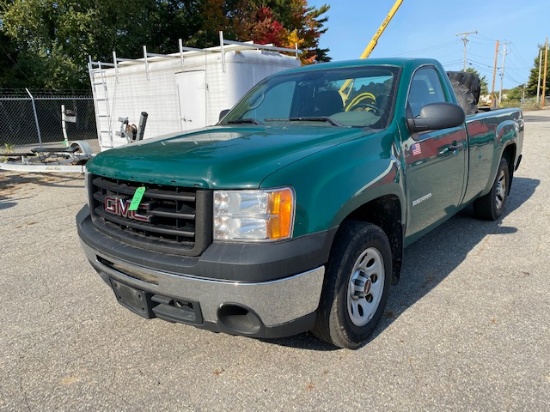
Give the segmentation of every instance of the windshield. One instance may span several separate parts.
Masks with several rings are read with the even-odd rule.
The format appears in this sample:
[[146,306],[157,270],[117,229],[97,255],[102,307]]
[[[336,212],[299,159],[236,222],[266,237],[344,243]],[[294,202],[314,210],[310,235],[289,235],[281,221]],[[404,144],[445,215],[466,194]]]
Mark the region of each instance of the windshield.
[[253,124],[303,122],[329,126],[385,128],[389,120],[394,98],[398,69],[393,67],[377,66],[338,68],[330,68],[276,75],[261,82],[248,93],[221,122],[221,124]]

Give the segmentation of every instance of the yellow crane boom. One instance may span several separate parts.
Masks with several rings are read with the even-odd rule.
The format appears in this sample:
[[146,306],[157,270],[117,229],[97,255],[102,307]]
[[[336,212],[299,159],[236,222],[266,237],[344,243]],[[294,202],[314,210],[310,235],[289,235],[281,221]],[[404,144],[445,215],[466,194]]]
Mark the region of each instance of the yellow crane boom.
[[[403,2],[403,0],[396,0],[394,4],[378,29],[367,46],[361,54],[360,59],[364,59],[368,57],[371,53],[377,44],[378,40],[397,11]],[[339,91],[345,103],[352,88],[352,84],[351,80],[347,80],[341,87]],[[352,105],[346,105],[348,108]]]
[[403,0],[397,0],[380,26],[367,46],[364,50],[359,59],[364,59],[368,57],[377,44],[378,40],[393,17],[403,2]]

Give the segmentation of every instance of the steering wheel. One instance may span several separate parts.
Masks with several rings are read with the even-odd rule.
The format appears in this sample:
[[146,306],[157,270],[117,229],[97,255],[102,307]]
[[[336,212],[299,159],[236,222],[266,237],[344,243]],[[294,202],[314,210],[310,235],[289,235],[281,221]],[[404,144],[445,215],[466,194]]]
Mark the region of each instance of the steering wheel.
[[374,95],[370,92],[366,92],[360,94],[354,98],[352,100],[346,107],[345,110],[346,112],[353,111],[369,111],[378,116],[382,115],[380,111],[376,104],[376,99]]
[[379,116],[381,115],[380,110],[373,104],[366,102],[359,102],[350,107],[347,111],[366,111],[371,112],[376,115]]

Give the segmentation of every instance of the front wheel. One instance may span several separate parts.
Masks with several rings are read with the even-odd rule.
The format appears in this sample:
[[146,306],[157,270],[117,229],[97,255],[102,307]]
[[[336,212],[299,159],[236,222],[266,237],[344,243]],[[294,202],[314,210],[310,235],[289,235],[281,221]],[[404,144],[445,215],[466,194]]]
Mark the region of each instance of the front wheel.
[[476,200],[474,203],[474,211],[477,217],[488,220],[497,220],[503,213],[505,209],[510,183],[510,174],[507,161],[503,158],[500,162],[496,177],[490,192]]
[[341,228],[329,260],[323,291],[313,333],[320,338],[338,347],[356,349],[365,343],[374,330],[381,317],[388,298],[392,269],[390,244],[386,235],[378,226],[363,222],[347,222]]

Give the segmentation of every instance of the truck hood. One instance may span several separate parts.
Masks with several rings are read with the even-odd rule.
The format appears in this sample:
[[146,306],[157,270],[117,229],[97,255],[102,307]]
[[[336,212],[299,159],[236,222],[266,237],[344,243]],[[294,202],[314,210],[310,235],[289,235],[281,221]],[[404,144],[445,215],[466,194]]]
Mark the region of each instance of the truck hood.
[[176,186],[193,186],[199,188],[258,188],[263,179],[281,168],[300,159],[339,143],[360,137],[365,134],[365,130],[322,126],[262,127],[255,126],[233,127],[216,126],[185,134],[171,135],[144,141],[105,151],[98,155],[86,165],[90,173],[118,179]]

